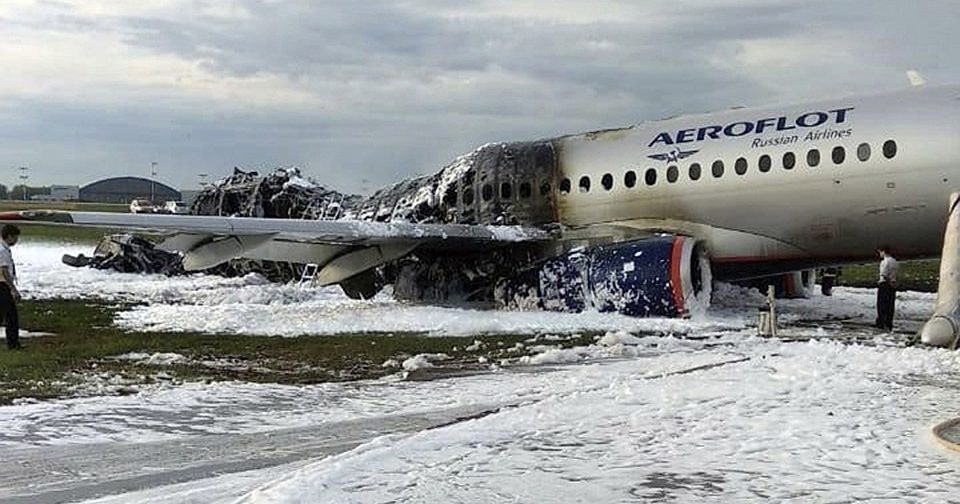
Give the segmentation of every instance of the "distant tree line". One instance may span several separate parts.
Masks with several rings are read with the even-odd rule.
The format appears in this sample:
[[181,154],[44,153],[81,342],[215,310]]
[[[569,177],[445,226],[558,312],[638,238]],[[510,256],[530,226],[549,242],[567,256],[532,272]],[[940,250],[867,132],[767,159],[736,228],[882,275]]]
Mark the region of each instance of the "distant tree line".
[[[51,187],[41,187],[27,186],[20,184],[13,186],[13,188],[9,190],[5,185],[0,184],[0,199],[7,199],[18,200],[29,199],[34,196],[41,195],[51,195]],[[26,192],[26,199],[24,196],[24,192]]]

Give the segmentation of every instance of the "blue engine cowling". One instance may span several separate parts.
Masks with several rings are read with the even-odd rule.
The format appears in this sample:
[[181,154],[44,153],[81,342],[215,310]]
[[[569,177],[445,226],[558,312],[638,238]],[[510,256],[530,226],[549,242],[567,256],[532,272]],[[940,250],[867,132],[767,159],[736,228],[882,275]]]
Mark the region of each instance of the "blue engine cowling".
[[578,312],[590,308],[603,312],[618,312],[629,316],[652,317],[682,317],[708,305],[711,291],[710,265],[703,248],[695,239],[681,236],[659,236],[645,239],[580,249],[549,259],[535,267],[498,282],[495,291],[496,301],[503,307],[515,309],[541,309],[559,311]]

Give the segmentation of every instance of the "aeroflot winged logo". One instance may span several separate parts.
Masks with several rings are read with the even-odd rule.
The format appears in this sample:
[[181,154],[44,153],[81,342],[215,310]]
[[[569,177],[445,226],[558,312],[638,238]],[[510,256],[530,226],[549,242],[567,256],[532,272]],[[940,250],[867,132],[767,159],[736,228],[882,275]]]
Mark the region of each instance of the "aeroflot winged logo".
[[[785,116],[765,118],[754,121],[743,121],[685,129],[674,132],[660,132],[647,146],[654,147],[658,145],[677,146],[670,152],[647,156],[653,159],[673,162],[691,156],[699,150],[683,150],[678,146],[682,144],[727,138],[737,138],[752,135],[756,136],[777,132],[784,136],[784,140],[800,141],[799,131],[822,127],[826,130],[822,132],[810,132],[802,139],[806,141],[849,136],[850,130],[833,131],[831,126],[842,125],[847,122],[849,114],[855,106],[824,111],[812,111],[796,116]],[[754,144],[758,143],[762,139],[755,139]]]
[[648,158],[661,161],[672,162],[677,162],[693,155],[700,151],[698,150],[690,150],[684,151],[679,149],[675,149],[667,153],[649,155]]

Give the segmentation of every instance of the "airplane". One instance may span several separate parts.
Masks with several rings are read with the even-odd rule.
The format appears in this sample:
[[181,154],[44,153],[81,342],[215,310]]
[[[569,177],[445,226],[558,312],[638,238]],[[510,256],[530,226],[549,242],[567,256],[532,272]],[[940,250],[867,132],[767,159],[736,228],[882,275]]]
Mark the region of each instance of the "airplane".
[[513,309],[616,312],[633,316],[683,317],[704,309],[709,303],[712,280],[786,279],[790,283],[811,282],[811,275],[799,275],[814,268],[871,261],[880,245],[892,247],[901,259],[939,256],[949,198],[960,182],[960,86],[916,86],[900,91],[781,106],[744,108],[644,122],[632,126],[530,141],[486,144],[452,162],[437,174],[400,182],[354,204],[335,221],[54,211],[3,212],[0,220],[136,230],[164,235],[161,249],[182,253],[185,270],[202,270],[238,257],[316,265],[320,285],[339,284],[350,298],[369,299],[390,283],[395,297],[424,303],[482,305]]

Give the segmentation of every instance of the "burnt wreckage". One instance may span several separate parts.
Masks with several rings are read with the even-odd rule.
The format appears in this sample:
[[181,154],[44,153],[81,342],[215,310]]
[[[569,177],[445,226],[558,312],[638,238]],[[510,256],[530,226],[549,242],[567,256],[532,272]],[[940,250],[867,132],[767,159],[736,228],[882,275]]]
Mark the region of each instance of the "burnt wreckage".
[[[390,283],[398,299],[437,304],[493,306],[578,311],[588,307],[632,315],[680,316],[688,312],[691,293],[709,292],[709,266],[697,241],[685,237],[665,235],[623,242],[550,240],[530,243],[494,242],[468,250],[453,247],[414,251],[402,257],[339,282],[345,293],[354,298],[368,299]],[[559,172],[557,157],[560,142],[544,141],[487,144],[457,159],[436,174],[410,179],[380,190],[368,197],[338,193],[303,179],[296,169],[280,169],[267,176],[235,169],[234,174],[203,190],[191,207],[190,214],[227,216],[476,225],[516,225],[559,228],[557,194],[570,190],[570,181]],[[286,281],[300,278],[304,265],[244,260],[233,260],[209,271],[226,275],[260,272],[273,280]],[[158,260],[131,262],[154,264],[144,271],[183,272]],[[120,247],[122,254],[152,253],[149,243],[138,243],[142,250]],[[94,267],[113,267],[122,261],[93,260]]]

